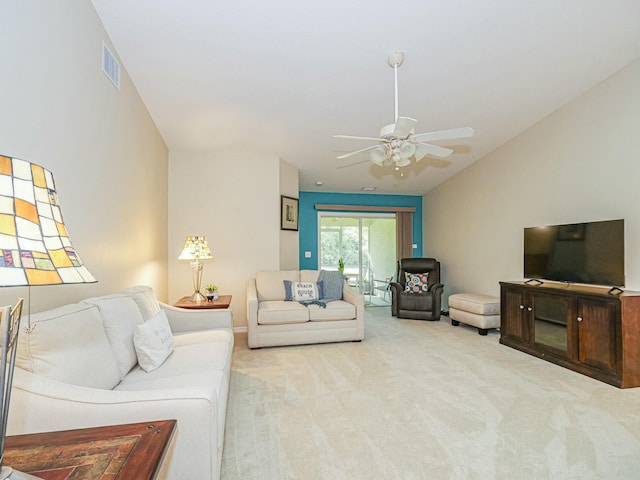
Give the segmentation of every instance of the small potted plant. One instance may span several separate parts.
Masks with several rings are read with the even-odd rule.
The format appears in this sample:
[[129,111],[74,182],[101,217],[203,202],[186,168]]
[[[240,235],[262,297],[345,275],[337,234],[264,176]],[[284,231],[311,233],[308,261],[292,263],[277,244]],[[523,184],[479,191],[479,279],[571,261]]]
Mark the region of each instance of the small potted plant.
[[344,271],[345,265],[343,260],[341,256],[338,261],[338,271],[343,274],[344,274]]
[[212,301],[217,300],[219,296],[218,291],[218,286],[214,284],[207,284],[205,288],[207,294],[206,294],[208,301]]

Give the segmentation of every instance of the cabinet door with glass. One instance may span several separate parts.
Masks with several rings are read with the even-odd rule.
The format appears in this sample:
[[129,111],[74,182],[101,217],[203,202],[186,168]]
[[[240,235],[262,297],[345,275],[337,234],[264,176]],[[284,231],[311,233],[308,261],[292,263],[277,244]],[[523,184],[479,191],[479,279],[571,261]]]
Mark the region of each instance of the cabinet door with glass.
[[557,354],[567,357],[573,357],[575,350],[575,322],[571,322],[575,315],[575,303],[571,297],[534,292],[529,293],[533,329],[531,341],[540,348],[550,350]]

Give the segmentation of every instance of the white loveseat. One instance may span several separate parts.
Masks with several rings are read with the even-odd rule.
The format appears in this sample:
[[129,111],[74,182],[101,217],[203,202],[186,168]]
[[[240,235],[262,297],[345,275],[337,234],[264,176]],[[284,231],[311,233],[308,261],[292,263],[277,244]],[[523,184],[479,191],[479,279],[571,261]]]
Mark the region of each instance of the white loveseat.
[[[219,480],[221,463],[232,354],[234,342],[231,322],[223,317],[210,316],[211,310],[186,310],[159,303],[151,287],[133,287],[111,295],[92,298],[44,312],[31,315],[32,332],[24,333],[27,320],[23,314],[18,342],[17,365],[15,370],[9,419],[8,434],[29,433],[169,419],[177,419],[177,427],[157,478],[176,480],[186,479]],[[143,344],[141,333],[158,319],[171,327],[153,331],[150,338],[155,339],[160,331],[162,340],[173,344],[173,349],[157,368],[147,372],[138,364]],[[139,362],[148,369],[148,358]]]
[[296,301],[285,301],[286,294],[284,281],[299,282],[317,282],[320,274],[317,270],[290,270],[286,271],[262,271],[247,282],[247,334],[249,348],[347,341],[360,341],[364,339],[364,296],[353,289],[343,280],[342,285],[342,299],[333,301],[329,301],[321,305],[315,304],[305,305]]

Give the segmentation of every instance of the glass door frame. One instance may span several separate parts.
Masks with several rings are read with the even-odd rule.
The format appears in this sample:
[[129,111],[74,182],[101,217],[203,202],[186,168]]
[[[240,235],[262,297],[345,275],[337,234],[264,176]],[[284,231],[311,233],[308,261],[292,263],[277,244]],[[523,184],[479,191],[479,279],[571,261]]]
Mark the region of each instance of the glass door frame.
[[[322,234],[322,217],[337,217],[352,218],[357,220],[358,224],[359,264],[358,279],[363,279],[364,273],[362,239],[362,219],[369,218],[392,219],[397,221],[396,213],[376,212],[347,212],[325,211],[319,211],[317,217],[317,233],[318,231],[317,246],[318,255],[317,266],[318,270],[322,268],[322,244],[321,240]],[[357,281],[359,294],[364,292],[364,281]]]

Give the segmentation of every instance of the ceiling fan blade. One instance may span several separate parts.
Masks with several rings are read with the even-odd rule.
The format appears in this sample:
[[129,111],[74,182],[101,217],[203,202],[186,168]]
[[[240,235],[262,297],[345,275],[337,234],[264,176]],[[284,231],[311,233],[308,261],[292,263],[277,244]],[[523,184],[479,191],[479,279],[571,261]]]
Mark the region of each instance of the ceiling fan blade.
[[409,117],[398,117],[395,126],[394,130],[393,135],[397,137],[406,138],[411,132],[417,122],[418,121],[414,119]]
[[420,161],[424,156],[428,155],[432,155],[438,157],[443,158],[447,157],[453,153],[452,149],[434,145],[422,143],[418,143],[416,146],[416,150],[415,155],[416,161]]
[[378,145],[374,145],[369,147],[368,147],[345,154],[337,156],[336,158],[339,159],[344,159],[367,151],[372,150],[378,147]]
[[418,134],[414,135],[415,140],[421,142],[427,142],[441,140],[463,138],[469,137],[473,136],[475,132],[472,128],[468,127],[461,127],[452,129],[433,132]]
[[363,160],[336,167],[337,169],[341,169],[353,167],[359,165],[366,163],[368,163],[371,161],[368,159],[364,159],[366,160]]
[[362,140],[377,141],[384,141],[386,140],[378,137],[363,137],[359,136],[339,135],[333,135],[333,138],[350,139]]

